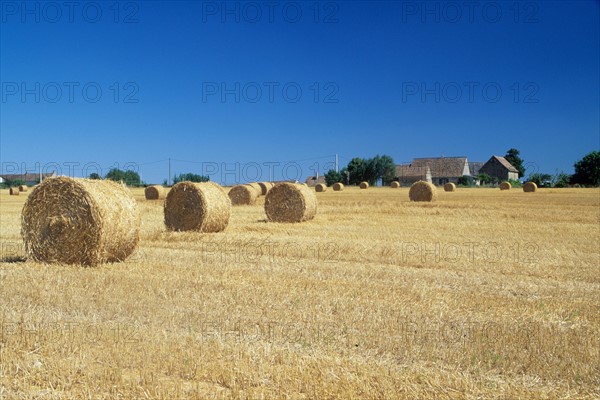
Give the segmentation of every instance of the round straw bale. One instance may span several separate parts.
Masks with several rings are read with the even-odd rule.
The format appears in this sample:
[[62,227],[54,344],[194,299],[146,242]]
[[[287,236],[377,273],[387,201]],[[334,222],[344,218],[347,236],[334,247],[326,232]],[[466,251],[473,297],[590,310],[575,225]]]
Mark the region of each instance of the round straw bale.
[[26,185],[22,185],[18,186],[19,193],[20,192],[27,192],[28,190],[28,186]]
[[537,186],[536,183],[532,182],[526,182],[523,186],[523,191],[526,192],[534,192],[537,190]]
[[334,183],[333,187],[332,185],[334,191],[343,191],[344,187],[344,185],[342,183],[338,182],[339,183]]
[[148,200],[155,200],[164,199],[165,195],[165,189],[160,185],[154,185],[145,188],[145,198]]
[[414,183],[411,187],[409,191],[409,197],[411,201],[423,201],[428,202],[435,201],[437,197],[437,190],[435,186],[431,183],[424,181],[419,181]]
[[451,183],[446,183],[444,186],[444,191],[449,192],[454,192],[456,189],[456,185],[454,183],[450,182]]
[[503,181],[499,186],[500,190],[510,190],[512,188],[512,184],[511,183],[507,181]]
[[400,183],[397,181],[393,181],[390,183],[390,187],[393,188],[400,188]]
[[261,190],[260,195],[261,195],[265,196],[267,193],[272,187],[272,185],[268,182],[258,182],[258,186],[259,185]]
[[320,183],[316,185],[315,186],[315,191],[318,192],[325,192],[327,190],[327,186],[325,184],[321,183]]
[[313,191],[305,185],[282,182],[273,187],[267,194],[265,201],[265,211],[269,220],[273,222],[300,222],[310,220],[316,215],[317,209],[317,200]]
[[238,185],[229,190],[228,195],[232,205],[254,205],[260,192],[256,190],[253,186],[247,185]]
[[259,183],[255,182],[254,182],[246,184],[254,188],[257,192],[259,196],[262,194],[262,188]]
[[33,190],[25,203],[22,213],[22,234],[27,254],[37,261],[89,265],[125,260],[135,249],[139,240],[140,217],[137,208],[136,202],[130,192],[124,185],[108,180],[97,180],[63,177],[47,178]]
[[213,182],[209,182],[195,183],[187,181],[178,183],[172,187],[167,195],[164,206],[164,210],[165,224],[167,229],[175,231],[185,231],[194,230],[202,232],[218,232],[222,231],[227,227],[231,213],[231,201],[221,186]]
[[19,195],[20,193],[20,192],[17,187],[10,187],[9,190],[9,194],[12,195]]
[[361,182],[359,187],[361,188],[359,189],[368,189],[369,187],[369,183],[365,181],[366,182]]

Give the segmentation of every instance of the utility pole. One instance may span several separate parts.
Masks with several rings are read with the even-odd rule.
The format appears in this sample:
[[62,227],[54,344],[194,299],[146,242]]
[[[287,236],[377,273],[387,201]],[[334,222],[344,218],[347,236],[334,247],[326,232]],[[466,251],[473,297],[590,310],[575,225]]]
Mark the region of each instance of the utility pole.
[[169,158],[168,161],[168,177],[167,181],[169,187],[170,186],[171,180],[171,158]]
[[339,172],[339,163],[338,154],[335,154],[335,167],[336,173]]

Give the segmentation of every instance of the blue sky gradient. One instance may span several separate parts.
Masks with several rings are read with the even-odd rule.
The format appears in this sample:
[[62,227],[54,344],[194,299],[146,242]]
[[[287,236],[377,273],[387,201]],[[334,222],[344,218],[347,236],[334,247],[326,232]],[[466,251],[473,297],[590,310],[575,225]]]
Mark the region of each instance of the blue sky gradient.
[[135,166],[145,181],[161,183],[168,175],[168,157],[174,172],[212,172],[212,180],[230,184],[252,178],[269,179],[269,162],[273,162],[274,179],[301,177],[331,168],[336,153],[343,167],[351,158],[388,154],[401,163],[416,157],[466,156],[472,161],[485,161],[492,155],[502,155],[513,146],[520,150],[529,172],[573,172],[573,162],[600,146],[600,6],[597,1],[483,2],[471,9],[464,2],[350,1],[328,2],[194,2],[190,1],[80,2],[71,10],[62,3],[1,1],[0,72],[1,83],[0,154],[3,174],[18,169],[35,170],[39,166],[75,176],[116,166]]

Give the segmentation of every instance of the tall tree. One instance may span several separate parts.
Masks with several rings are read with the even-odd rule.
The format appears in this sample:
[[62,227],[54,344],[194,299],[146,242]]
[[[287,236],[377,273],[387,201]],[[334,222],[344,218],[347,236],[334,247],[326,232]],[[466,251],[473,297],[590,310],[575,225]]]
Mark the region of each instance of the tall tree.
[[130,170],[124,171],[116,168],[112,168],[106,175],[105,178],[115,181],[120,181],[124,182],[127,186],[139,186],[141,183],[140,177],[138,173],[134,171]]
[[521,177],[525,176],[525,169],[523,165],[523,159],[521,159],[519,150],[515,149],[516,148],[513,148],[509,149],[504,157],[507,161],[511,163],[518,171],[518,176]]
[[574,164],[575,173],[572,177],[572,183],[588,185],[600,186],[600,151],[592,151]]
[[361,158],[353,158],[348,164],[347,168],[346,168],[349,174],[349,184],[359,184],[365,180],[366,164],[365,160]]
[[174,184],[185,181],[198,182],[206,182],[210,180],[211,179],[207,176],[200,175],[192,173],[184,173],[186,174],[182,174],[176,175],[173,179],[173,184]]
[[330,186],[336,183],[341,182],[342,182],[343,177],[341,173],[337,172],[333,169],[330,169],[324,176],[327,186]]

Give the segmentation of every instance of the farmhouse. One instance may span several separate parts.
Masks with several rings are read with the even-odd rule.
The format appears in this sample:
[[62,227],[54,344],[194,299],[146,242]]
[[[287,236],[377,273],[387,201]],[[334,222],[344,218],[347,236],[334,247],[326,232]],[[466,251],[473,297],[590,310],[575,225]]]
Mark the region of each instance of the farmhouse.
[[324,176],[322,175],[317,177],[315,176],[309,176],[305,181],[306,185],[312,187],[313,187],[320,183],[322,184],[326,184],[326,181]]
[[32,186],[40,183],[40,177],[43,179],[56,176],[55,171],[50,173],[45,173],[41,174],[37,173],[13,174],[6,174],[0,175],[0,183],[5,183],[9,181],[22,180],[27,186]]
[[518,170],[503,157],[499,156],[493,156],[479,169],[479,174],[486,174],[492,177],[494,177],[501,181],[507,180],[511,179],[516,180],[518,179]]
[[450,182],[457,183],[459,178],[465,175],[469,176],[471,175],[468,162],[467,157],[441,157],[437,158],[414,158],[411,164],[396,165],[396,177],[402,186],[411,185],[417,181],[422,180],[438,185],[443,185]]

